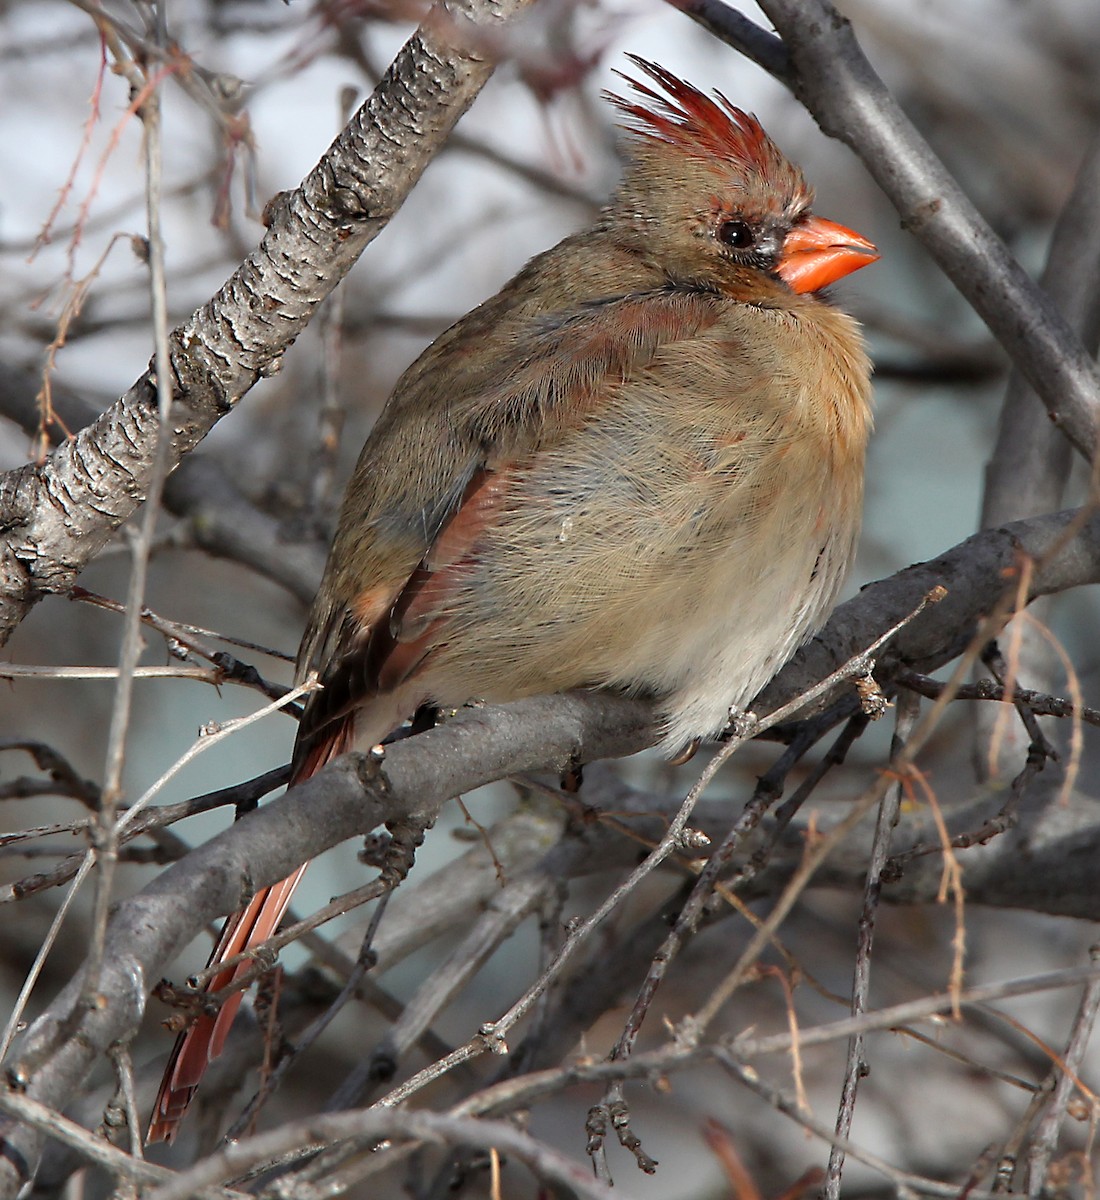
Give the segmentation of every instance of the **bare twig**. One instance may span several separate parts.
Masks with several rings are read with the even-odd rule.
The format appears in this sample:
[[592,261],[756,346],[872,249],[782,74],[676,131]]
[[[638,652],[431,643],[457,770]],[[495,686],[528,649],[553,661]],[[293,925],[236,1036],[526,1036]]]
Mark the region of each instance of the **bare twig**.
[[[145,1161],[119,1149],[64,1116],[56,1109],[38,1102],[29,1097],[7,1089],[0,1089],[0,1111],[74,1148],[84,1160],[101,1166],[116,1178],[147,1184],[162,1183],[173,1178],[173,1172],[165,1168]],[[205,1192],[207,1196],[226,1197],[223,1188]]]
[[[902,783],[900,779],[882,796],[868,866],[861,913],[851,1000],[851,1015],[857,1016],[866,1011],[869,997],[872,948],[883,874],[888,858],[891,836],[899,814],[902,795]],[[823,1191],[826,1200],[835,1200],[839,1195],[844,1163],[843,1144],[849,1140],[859,1082],[867,1072],[862,1035],[856,1035],[849,1039],[845,1072],[835,1129],[837,1141],[831,1147]],[[919,700],[911,694],[904,694],[899,702],[894,742],[895,756],[905,744],[919,716]]]
[[[1100,979],[1088,982],[1083,991],[1067,1046],[1055,1071],[1057,1080],[1034,1134],[1028,1154],[1026,1187],[1029,1196],[1038,1197],[1047,1187],[1047,1174],[1069,1103],[1079,1084],[1078,1074],[1083,1064],[1100,1006]],[[1089,953],[1093,963],[1100,961],[1100,947],[1094,946]]]
[[227,1140],[238,1140],[251,1126],[261,1107],[279,1086],[289,1069],[316,1041],[348,1002],[357,993],[366,974],[376,965],[377,956],[373,948],[374,939],[393,891],[383,892],[372,915],[353,969],[337,996],[300,1036],[294,1046],[285,1053],[272,1070],[265,1074],[260,1088],[247,1104],[226,1134]]
[[[139,533],[132,540],[132,563],[119,660],[119,671],[108,733],[103,786],[94,840],[98,870],[82,1003],[94,1005],[99,983],[118,849],[116,813],[123,796],[122,777],[132,704],[134,673],[142,649],[140,626],[149,561],[163,487],[169,468],[168,453],[173,392],[169,350],[164,241],[161,226],[161,194],[162,153],[159,94],[155,77],[142,79],[134,64],[119,60],[119,68],[130,73],[132,87],[140,83],[147,91],[139,111],[144,127],[147,239],[154,348],[157,417],[147,490],[147,504]],[[157,10],[156,33],[162,45],[166,37],[162,6]]]
[[0,1062],[4,1059],[23,1018],[26,1007],[50,951],[55,943],[73,900],[95,863],[94,855],[84,854],[81,858],[73,883],[53,917],[49,931],[40,946],[33,963],[24,980],[0,1042]]
[[701,773],[658,844],[624,881],[613,890],[592,914],[571,928],[556,959],[531,987],[498,1020],[484,1023],[476,1037],[443,1060],[424,1069],[386,1096],[381,1103],[395,1105],[460,1064],[489,1050],[504,1052],[506,1034],[527,1012],[542,993],[559,975],[574,952],[638,884],[678,848],[696,803],[723,763],[751,737],[788,719],[819,697],[832,690],[838,682],[866,672],[868,660],[903,627],[912,621],[931,603],[941,598],[930,593],[915,608],[867,647],[793,700],[760,718],[751,713],[742,715],[742,729],[723,744]]
[[[120,833],[120,846],[147,833],[154,837],[162,854],[176,850],[174,857],[182,857],[190,847],[167,831],[167,827],[188,817],[228,805],[234,805],[240,812],[253,809],[259,799],[286,783],[289,776],[289,766],[284,766],[265,773],[251,780],[193,798],[179,803],[145,811],[140,818],[128,824]],[[67,856],[50,871],[0,887],[0,904],[22,899],[72,879],[85,862],[88,855],[83,852]],[[57,828],[61,832],[84,830],[88,824],[87,820]]]
[[[1078,705],[1066,698],[1015,686],[1011,690],[991,679],[980,679],[970,684],[962,684],[953,695],[953,700],[972,701],[988,701],[998,703],[1012,703],[1025,706],[1037,716],[1068,718],[1078,715],[1083,722],[1100,727],[1100,709]],[[946,684],[905,667],[899,667],[892,675],[894,682],[929,699],[936,699],[944,693]]]

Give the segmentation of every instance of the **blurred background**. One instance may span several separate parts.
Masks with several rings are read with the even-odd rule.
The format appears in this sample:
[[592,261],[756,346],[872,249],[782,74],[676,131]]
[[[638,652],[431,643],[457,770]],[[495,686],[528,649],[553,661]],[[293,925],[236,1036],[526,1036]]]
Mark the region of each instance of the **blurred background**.
[[[600,96],[635,52],[753,112],[817,188],[816,210],[872,238],[883,260],[835,289],[840,302],[863,321],[877,366],[877,431],[870,454],[864,540],[847,592],[949,548],[978,528],[983,479],[1007,378],[1007,357],[897,217],[852,152],[825,137],[783,87],[669,6],[650,0],[541,0],[506,48],[505,61],[410,198],[272,378],[261,382],[198,450],[255,506],[278,519],[289,562],[319,563],[351,463],[399,374],[437,333],[503,284],[529,257],[591,220],[618,174],[612,109]],[[41,451],[34,429],[13,419],[49,378],[58,392],[101,412],[142,373],[152,353],[146,268],[133,242],[144,233],[142,142],[124,78],[104,71],[96,26],[78,6],[53,0],[6,0],[0,17],[0,469],[17,467]],[[162,91],[165,128],[164,221],[171,325],[207,299],[260,237],[263,205],[301,180],[409,34],[419,9],[409,1],[176,0],[169,8],[169,32],[195,65],[208,100],[169,81]],[[1090,0],[843,0],[863,47],[914,122],[1027,269],[1039,274],[1050,232],[1100,114],[1100,8]],[[881,1035],[853,1137],[901,1166],[956,1182],[1027,1104],[1021,1092],[920,1045]],[[708,1115],[726,1124],[765,1197],[824,1160],[823,1147],[714,1070],[632,1093],[635,1125],[662,1169],[647,1179],[622,1154],[612,1164],[626,1194],[668,1200],[729,1195],[729,1181],[699,1135]],[[233,651],[272,680],[287,683],[310,593],[202,547],[201,514],[164,513],[146,601],[158,614],[265,647]],[[181,680],[139,681],[125,771],[127,798],[136,798],[193,744],[201,726],[253,712],[263,701],[254,691]],[[85,779],[100,780],[113,691],[109,680],[22,679],[0,689],[2,737],[47,742]],[[1097,931],[1086,923],[975,908],[968,913],[968,982],[1074,964]],[[937,909],[884,911],[874,997],[880,1005],[943,986],[951,959],[952,915]],[[86,604],[51,597],[33,611],[4,652],[16,664],[112,665],[118,653],[120,617]],[[164,787],[157,802],[176,802],[256,775],[288,760],[292,723],[276,714],[211,748]],[[832,991],[847,994],[858,895],[815,890],[786,927],[786,945]],[[385,1030],[384,1018],[362,1006],[344,1013],[289,1081],[264,1120],[316,1107]],[[537,959],[538,929],[528,920],[432,1027],[444,1041],[461,1042],[523,990]],[[728,967],[746,931],[725,921],[691,944],[650,1019],[652,1044],[660,1041],[659,1017],[684,1015]],[[63,892],[53,888],[18,903],[0,925],[0,1007],[8,1012]],[[976,786],[971,721],[961,712],[945,723],[924,755],[941,799],[967,797]],[[1095,596],[1066,595],[1050,618],[1095,704],[1097,654]],[[963,1031],[967,1052],[1006,1071],[1043,1074],[1046,1060],[1017,1028],[995,1022]],[[566,1093],[531,1113],[531,1130],[581,1158],[590,1093]],[[331,853],[309,873],[295,905],[303,914],[364,881],[354,845]],[[46,869],[81,847],[72,834],[0,847],[0,885]],[[75,905],[28,1009],[37,1012],[81,957],[87,914]],[[456,807],[419,851],[414,886],[469,849],[470,827]],[[857,745],[845,774],[819,794],[823,806],[856,794],[882,762],[890,732],[883,727]],[[729,1029],[783,1030],[787,1021],[778,987],[760,982],[728,1014]],[[83,814],[74,800],[45,794],[7,800],[4,830],[71,821]],[[808,1055],[806,1080],[814,1113],[832,1124],[843,1048]],[[85,589],[122,601],[130,564],[123,535],[81,577]],[[776,751],[755,745],[731,765],[715,792],[739,807]],[[1063,994],[1012,1006],[1013,1017],[1056,1042],[1075,1001]],[[433,941],[397,961],[381,980],[394,997],[409,998],[440,957]],[[635,784],[683,791],[695,775],[643,757],[621,768]],[[514,810],[516,792],[503,784],[465,800],[479,822],[490,827]],[[170,1045],[154,1003],[135,1061],[164,1057]],[[575,1053],[604,1054],[618,1032],[624,1011],[611,1010]],[[25,752],[0,753],[0,789],[36,773]],[[599,877],[574,887],[564,913],[587,912],[607,890]],[[231,819],[222,810],[174,828],[194,845]],[[803,1022],[842,1015],[835,1002],[799,992]],[[884,1190],[880,1177],[853,1162],[845,1179],[850,1194]],[[120,895],[140,887],[158,866],[130,863],[119,874]],[[195,944],[176,972],[180,980],[204,960],[208,946]],[[365,916],[357,912],[338,925],[354,950]],[[537,1195],[530,1178],[516,1170],[508,1195]],[[148,632],[147,663],[167,662],[162,639]],[[646,904],[676,890],[672,877],[652,881]],[[398,1176],[361,1195],[406,1195]],[[610,945],[632,927],[629,911],[607,933]],[[283,958],[293,971],[309,957],[295,946]],[[136,11],[121,2],[105,6],[127,21]],[[1066,503],[1085,494],[1075,473]]]

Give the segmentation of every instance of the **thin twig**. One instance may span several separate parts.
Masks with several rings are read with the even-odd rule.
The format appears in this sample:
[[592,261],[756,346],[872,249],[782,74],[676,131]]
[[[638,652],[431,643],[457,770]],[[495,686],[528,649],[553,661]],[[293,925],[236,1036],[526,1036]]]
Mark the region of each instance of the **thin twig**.
[[[790,879],[772,910],[749,942],[736,965],[695,1017],[689,1018],[683,1025],[681,1036],[693,1041],[698,1039],[723,1006],[744,981],[759,955],[771,939],[820,865],[881,799],[892,781],[885,775],[867,789],[851,806],[847,815],[825,835],[807,848],[802,861]],[[895,758],[894,771],[902,775],[911,768],[919,751],[937,726],[956,686],[968,675],[985,644],[1000,631],[1010,614],[1011,593],[1005,594],[982,624],[957,662],[946,691],[931,707],[913,731],[905,747]]]
[[[1034,715],[1067,718],[1078,716],[1085,723],[1100,727],[1100,709],[1077,705],[1069,699],[1043,692],[1017,687],[1010,690],[1002,684],[989,679],[980,679],[968,684],[962,684],[953,694],[953,699],[963,701],[987,701],[999,703],[1016,703],[1027,707]],[[930,699],[937,699],[945,692],[946,684],[904,666],[900,666],[892,672],[892,681]]]
[[[148,810],[137,820],[128,824],[119,834],[119,847],[148,832],[157,842],[159,851],[181,857],[189,848],[185,842],[171,834],[167,827],[189,817],[231,804],[241,810],[253,807],[265,795],[286,783],[289,777],[289,766],[281,766],[250,780],[180,802]],[[31,895],[66,882],[76,874],[86,859],[85,852],[68,855],[51,870],[0,887],[0,904],[24,899]],[[55,827],[58,832],[77,832],[87,829],[90,822],[85,820]],[[44,834],[54,831],[46,826],[40,832]]]
[[[63,1116],[52,1108],[18,1092],[5,1088],[0,1090],[0,1111],[43,1132],[75,1150],[83,1160],[100,1166],[117,1179],[130,1180],[143,1185],[163,1183],[174,1178],[174,1172],[136,1157],[117,1148],[102,1138]],[[201,1194],[211,1197],[225,1198],[228,1194],[223,1188],[204,1189]]]
[[148,1200],[186,1200],[197,1191],[255,1168],[259,1164],[294,1153],[313,1152],[322,1145],[330,1145],[351,1138],[371,1144],[391,1138],[410,1139],[445,1145],[476,1145],[488,1149],[495,1147],[525,1163],[537,1177],[558,1185],[582,1200],[614,1200],[615,1194],[596,1182],[573,1160],[502,1121],[477,1120],[427,1112],[383,1108],[345,1113],[319,1115],[237,1143],[230,1143],[146,1196]]
[[55,943],[73,900],[95,862],[95,854],[89,853],[84,855],[72,885],[67,891],[52,920],[49,931],[39,947],[32,965],[25,978],[0,1041],[0,1062],[4,1059],[13,1039],[20,1027],[25,1009],[50,951]]
[[28,664],[6,663],[0,665],[0,678],[7,679],[37,678],[42,679],[97,680],[121,681],[124,676],[134,679],[142,678],[191,679],[219,686],[224,682],[224,675],[214,668],[183,665],[173,666],[135,666],[127,670],[126,666],[57,666],[45,664]]
[[[1078,1075],[1086,1054],[1100,1006],[1100,979],[1094,979],[1085,985],[1066,1048],[1055,1071],[1057,1081],[1045,1112],[1037,1125],[1028,1154],[1026,1187],[1029,1196],[1036,1197],[1043,1194],[1047,1186],[1047,1174],[1069,1103],[1079,1084]],[[1090,947],[1090,959],[1094,964],[1100,961],[1100,945]]]
[[[856,1017],[866,1011],[869,999],[872,950],[884,868],[887,862],[892,834],[899,816],[903,782],[899,779],[882,797],[868,864],[859,928],[851,1001],[851,1014]],[[844,1164],[844,1145],[850,1137],[859,1082],[867,1073],[862,1035],[858,1034],[849,1039],[845,1072],[835,1129],[837,1141],[831,1147],[823,1190],[825,1200],[838,1200]],[[898,703],[893,754],[895,758],[904,745],[919,716],[919,699],[911,693],[902,693]]]
[[[123,795],[122,775],[132,706],[134,672],[142,649],[140,626],[149,561],[164,484],[168,471],[168,449],[171,429],[172,377],[169,348],[164,239],[161,228],[161,188],[162,154],[159,90],[156,79],[140,81],[149,90],[139,111],[143,122],[146,177],[147,236],[157,401],[159,422],[143,517],[132,543],[132,565],[119,661],[119,676],[108,734],[102,798],[96,837],[98,871],[83,997],[84,1004],[93,1005],[98,990],[117,855],[116,811]],[[130,73],[132,86],[140,80],[135,63],[119,61],[120,68]],[[159,38],[166,38],[162,10],[158,10],[157,31]]]
[[[752,797],[718,849],[708,859],[670,932],[653,958],[622,1031],[609,1055],[609,1060],[618,1061],[630,1057],[649,1008],[673,961],[686,941],[697,931],[705,906],[715,889],[718,878],[737,850],[757,827],[769,808],[782,793],[783,782],[790,771],[825,731],[824,727],[811,725],[802,738],[796,737],[766,775],[760,779]],[[591,1108],[586,1119],[587,1142],[586,1150],[600,1179],[610,1180],[605,1151],[605,1133],[609,1122],[623,1147],[634,1155],[639,1168],[651,1175],[657,1165],[643,1150],[640,1140],[631,1132],[629,1112],[619,1080],[611,1084],[599,1103]]]
[[178,759],[129,807],[123,813],[116,824],[116,831],[120,832],[129,826],[146,806],[183,767],[218,743],[272,714],[284,710],[289,703],[317,689],[317,682],[311,678],[282,697],[267,704],[250,714],[221,723],[211,723],[203,728],[199,737],[185,753]]
[[139,1118],[134,1085],[133,1065],[128,1045],[117,1042],[108,1053],[115,1071],[117,1085],[116,1092],[122,1103],[122,1110],[125,1122],[130,1155],[139,1160],[144,1158],[141,1130],[142,1126]]
[[364,977],[376,965],[377,956],[373,949],[374,939],[393,892],[389,890],[381,895],[362,941],[355,965],[337,996],[300,1036],[295,1044],[263,1078],[261,1086],[226,1133],[226,1140],[239,1140],[251,1126],[260,1109],[279,1086],[290,1068],[317,1040],[347,1003],[357,992]]

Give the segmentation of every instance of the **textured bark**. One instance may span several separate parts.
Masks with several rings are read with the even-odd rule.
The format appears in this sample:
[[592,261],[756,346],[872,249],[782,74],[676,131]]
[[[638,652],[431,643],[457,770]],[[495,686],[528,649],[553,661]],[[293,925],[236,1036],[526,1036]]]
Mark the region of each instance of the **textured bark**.
[[[268,207],[268,229],[260,243],[211,300],[170,335],[173,386],[169,463],[174,468],[262,377],[278,371],[282,355],[398,207],[455,124],[488,79],[493,67],[480,27],[492,28],[530,0],[469,0],[461,6],[437,6],[399,54],[382,81],[296,191],[278,196]],[[104,414],[40,463],[29,464],[0,478],[0,645],[42,595],[64,591],[144,499],[159,433],[155,383],[150,370]]]

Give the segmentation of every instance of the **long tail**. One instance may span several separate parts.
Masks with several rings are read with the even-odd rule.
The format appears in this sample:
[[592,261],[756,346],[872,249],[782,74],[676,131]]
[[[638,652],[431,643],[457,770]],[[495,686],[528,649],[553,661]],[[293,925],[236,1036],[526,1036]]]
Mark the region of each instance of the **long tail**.
[[[173,1141],[209,1063],[220,1054],[243,998],[243,991],[238,991],[228,997],[216,1015],[200,1017],[178,1037],[163,1076],[145,1142]],[[307,862],[285,879],[256,893],[247,907],[227,919],[207,965],[214,966],[248,950],[266,940],[274,934],[307,867]],[[348,717],[338,723],[330,735],[325,737],[294,772],[290,786],[307,779],[332,759],[351,747],[352,719]],[[246,960],[216,974],[206,985],[205,991],[215,992],[232,985],[251,965]]]

